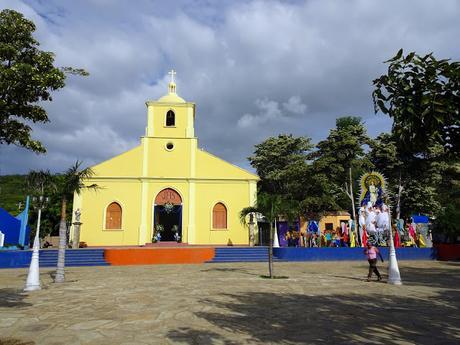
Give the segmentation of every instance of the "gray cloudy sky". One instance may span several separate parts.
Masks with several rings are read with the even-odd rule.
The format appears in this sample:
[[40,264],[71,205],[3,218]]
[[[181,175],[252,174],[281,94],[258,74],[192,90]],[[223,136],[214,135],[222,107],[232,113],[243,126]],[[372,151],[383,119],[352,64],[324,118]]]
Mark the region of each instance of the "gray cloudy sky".
[[324,138],[339,116],[356,115],[365,119],[370,134],[374,136],[392,127],[390,120],[383,115],[374,115],[371,96],[373,79],[385,72],[383,61],[391,57],[401,48],[421,54],[434,52],[436,57],[460,60],[459,42],[460,32],[460,1],[319,0],[301,1],[177,1],[47,0],[25,1],[0,0],[0,7],[18,10],[37,24],[36,36],[43,49],[56,52],[56,65],[85,68],[91,75],[86,78],[69,76],[66,88],[55,93],[53,102],[45,104],[51,123],[34,126],[33,136],[43,141],[49,152],[45,155],[37,155],[15,147],[0,146],[0,174],[26,173],[31,169],[49,169],[56,172],[63,171],[78,159],[91,166],[137,145],[146,125],[145,101],[158,98],[167,92],[167,71],[173,68],[177,70],[178,93],[184,98],[197,103],[196,132],[201,147],[235,164],[248,168],[246,157],[252,153],[254,145],[269,136],[284,133],[311,136],[315,142]]

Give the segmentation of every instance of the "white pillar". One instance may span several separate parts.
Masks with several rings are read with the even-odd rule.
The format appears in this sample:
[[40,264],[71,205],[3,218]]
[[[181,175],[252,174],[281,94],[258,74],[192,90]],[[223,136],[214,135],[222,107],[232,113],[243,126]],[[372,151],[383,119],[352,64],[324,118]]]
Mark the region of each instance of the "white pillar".
[[275,218],[274,238],[273,241],[273,246],[274,248],[278,248],[280,247],[279,242],[277,231],[277,223]]
[[392,229],[390,229],[390,247],[389,256],[388,277],[388,283],[391,284],[398,285],[402,285],[398,264],[396,256],[396,253],[394,245],[392,233]]
[[391,213],[389,208],[388,208],[390,235],[390,246],[389,255],[388,278],[388,282],[389,284],[398,285],[402,285],[402,283],[399,270],[393,238],[392,232],[392,228]]
[[27,278],[26,285],[23,291],[33,291],[41,289],[40,283],[39,262],[39,254],[40,242],[39,235],[41,216],[41,208],[38,208],[38,214],[37,227],[36,234],[34,240],[32,257]]

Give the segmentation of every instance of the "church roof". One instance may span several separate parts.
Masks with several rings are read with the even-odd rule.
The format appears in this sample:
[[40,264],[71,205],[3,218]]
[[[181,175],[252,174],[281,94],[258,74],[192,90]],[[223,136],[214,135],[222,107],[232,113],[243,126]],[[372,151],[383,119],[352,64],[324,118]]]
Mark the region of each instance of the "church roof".
[[186,101],[175,93],[167,93],[169,94],[162,96],[159,100],[158,98],[158,102],[171,103],[186,103]]
[[169,84],[168,85],[168,94],[162,97],[158,100],[158,102],[171,103],[187,103],[184,99],[177,95],[176,90],[176,84],[174,80],[174,75],[177,73],[173,70],[171,70],[168,74],[172,75],[171,76],[171,80]]

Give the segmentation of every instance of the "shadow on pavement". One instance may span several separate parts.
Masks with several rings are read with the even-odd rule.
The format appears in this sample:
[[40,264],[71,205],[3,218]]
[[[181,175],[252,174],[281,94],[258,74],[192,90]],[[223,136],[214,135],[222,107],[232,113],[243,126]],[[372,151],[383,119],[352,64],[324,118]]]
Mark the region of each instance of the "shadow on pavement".
[[222,267],[214,267],[216,268],[204,269],[206,270],[201,270],[201,272],[233,272],[245,274],[254,276],[258,276],[260,275],[252,272],[249,272],[248,270],[240,268]]
[[241,342],[237,342],[226,338],[214,332],[206,330],[195,330],[188,327],[181,327],[181,328],[168,332],[168,338],[175,342],[180,343],[192,344],[209,345],[217,343],[227,345],[234,345],[241,344]]
[[[403,283],[409,285],[415,285],[435,287],[448,288],[460,288],[460,276],[459,272],[460,268],[460,264],[455,266],[458,267],[458,270],[451,268],[422,268],[404,267],[400,270]],[[453,267],[448,264],[443,264],[449,267]]]
[[21,290],[9,288],[2,288],[4,289],[0,289],[0,307],[13,308],[18,308],[31,306],[33,304],[27,303],[29,302],[24,302],[24,300],[27,296],[27,294],[21,291]]
[[[385,291],[379,290],[374,293],[349,292],[330,294],[321,291],[320,295],[307,295],[281,291],[276,293],[270,292],[231,293],[201,300],[201,304],[212,307],[212,311],[195,312],[196,316],[207,321],[218,329],[217,333],[199,329],[181,328],[170,331],[167,336],[175,342],[188,344],[239,343],[244,339],[250,342],[263,343],[267,342],[297,344],[311,343],[318,344],[354,343],[395,344],[407,342],[421,344],[458,344],[460,340],[460,295],[458,270],[448,269],[426,269],[404,268],[402,275],[407,284],[443,287],[437,294],[421,298],[399,293],[393,287]],[[363,283],[363,291],[369,286]]]
[[12,338],[0,338],[0,345],[34,345],[35,343],[36,342],[28,341],[24,341]]

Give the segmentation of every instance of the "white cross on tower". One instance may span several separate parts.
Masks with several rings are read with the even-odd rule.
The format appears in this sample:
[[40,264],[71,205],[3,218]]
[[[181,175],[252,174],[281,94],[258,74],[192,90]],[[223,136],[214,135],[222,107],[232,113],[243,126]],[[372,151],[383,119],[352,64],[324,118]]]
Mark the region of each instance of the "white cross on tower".
[[169,72],[168,73],[171,77],[171,83],[174,83],[174,75],[176,75],[176,73],[173,69]]

